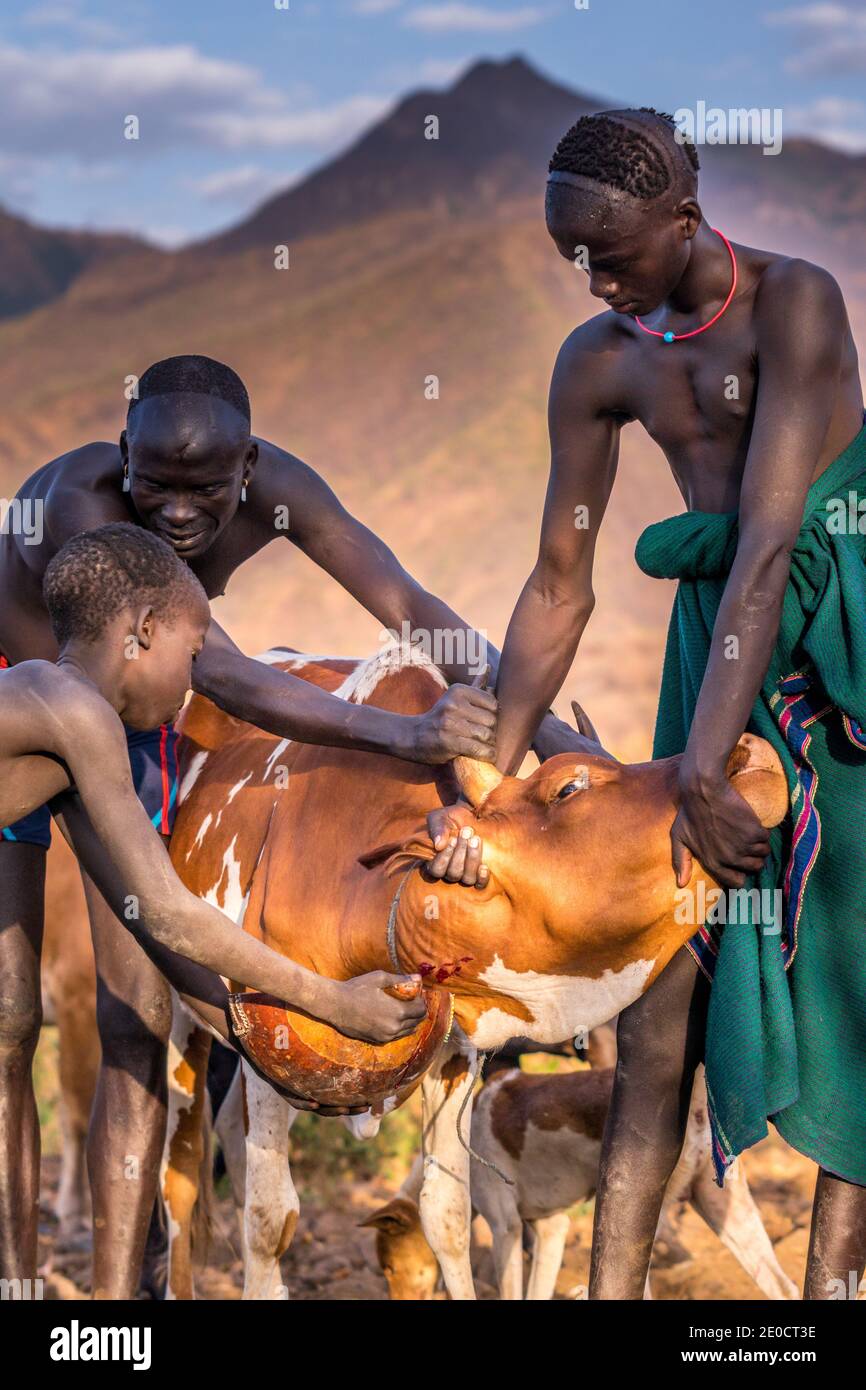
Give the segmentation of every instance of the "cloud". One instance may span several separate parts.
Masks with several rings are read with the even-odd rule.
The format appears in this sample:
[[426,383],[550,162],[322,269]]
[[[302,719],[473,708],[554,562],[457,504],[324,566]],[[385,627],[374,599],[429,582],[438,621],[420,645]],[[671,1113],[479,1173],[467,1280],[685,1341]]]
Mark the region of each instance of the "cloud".
[[292,182],[291,176],[249,164],[217,171],[196,179],[185,180],[185,186],[209,203],[246,207],[261,201],[273,193],[288,188]]
[[1,206],[10,207],[23,211],[31,207],[34,200],[34,170],[32,161],[20,157],[14,154],[0,152],[0,184],[2,184],[3,196]]
[[456,3],[447,3],[435,5],[424,5],[411,11],[404,16],[402,23],[406,26],[430,33],[461,32],[508,32],[532,26],[547,17],[547,11],[537,6],[527,6],[508,11],[491,9],[485,6]]
[[765,13],[764,18],[765,25],[791,31],[798,51],[784,61],[786,70],[797,75],[811,77],[830,76],[835,77],[866,74],[866,11],[860,6],[832,3],[818,3]]
[[477,60],[473,57],[466,56],[461,58],[431,58],[412,63],[395,63],[388,66],[381,75],[383,83],[390,88],[400,91],[413,90],[428,84],[433,87],[450,86]]
[[110,43],[128,39],[128,32],[107,21],[84,14],[76,0],[47,0],[22,13],[20,23],[29,28],[44,30],[57,29],[65,30],[89,42]]
[[853,6],[835,3],[818,3],[810,5],[796,6],[783,10],[767,12],[764,17],[766,23],[773,26],[807,28],[813,31],[833,31],[844,27],[851,22],[856,13]]
[[[0,42],[0,153],[51,159],[63,154],[79,161],[146,156],[189,146],[221,150],[311,145],[320,150],[347,141],[388,107],[388,98],[362,94],[330,104],[301,107],[289,104],[283,93],[266,86],[256,69],[244,63],[205,56],[193,45],[184,44],[120,49],[31,50]],[[139,117],[140,140],[124,140],[124,119],[131,114]]]
[[190,126],[201,132],[214,147],[230,150],[246,148],[283,148],[295,145],[312,145],[320,148],[345,143],[358,131],[382,115],[392,104],[390,99],[376,96],[358,95],[330,105],[296,112],[267,111],[257,112],[218,112],[194,116],[189,119]]
[[393,10],[399,7],[403,0],[355,0],[351,7],[354,13],[365,16],[382,14]]
[[466,57],[455,59],[427,59],[414,66],[411,74],[407,73],[406,85],[419,82],[427,82],[435,84],[452,84],[469,66],[475,60]]
[[785,112],[786,126],[813,138],[817,138],[848,153],[856,154],[866,152],[866,102],[852,98],[824,97],[802,106],[787,108]]

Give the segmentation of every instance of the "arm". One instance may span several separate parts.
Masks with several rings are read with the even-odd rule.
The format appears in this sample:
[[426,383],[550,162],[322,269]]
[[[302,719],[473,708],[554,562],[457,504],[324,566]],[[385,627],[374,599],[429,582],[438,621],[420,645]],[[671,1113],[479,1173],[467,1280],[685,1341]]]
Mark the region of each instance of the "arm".
[[[186,889],[174,871],[165,848],[135,794],[130,777],[127,748],[120,721],[100,698],[77,694],[64,702],[59,738],[61,749],[96,835],[115,873],[100,867],[99,858],[85,845],[86,867],[122,923],[153,939],[163,951],[173,952],[216,973],[274,995],[352,1035],[383,1043],[413,1030],[426,1011],[422,1000],[402,1001],[383,994],[383,989],[402,981],[379,973],[346,984],[322,977],[269,949]],[[199,977],[200,994],[212,1004],[215,997]]]
[[607,402],[607,368],[588,351],[588,334],[597,331],[591,323],[575,331],[562,347],[553,375],[549,403],[551,466],[537,562],[522,592],[509,625],[500,664],[497,692],[500,705],[497,762],[506,772],[517,770],[542,718],[566,678],[594,605],[592,570],[597,538],[616,475],[621,419],[612,413]]
[[[680,887],[689,881],[692,852],[722,886],[740,887],[745,874],[759,869],[770,847],[765,830],[725,777],[726,760],[750,718],[776,642],[793,547],[802,521],[805,500],[837,402],[842,350],[848,328],[842,293],[829,274],[803,262],[784,262],[766,271],[755,308],[759,369],[755,417],[740,494],[738,548],[717,615],[708,662],[680,772],[682,805],[672,830],[673,861]],[[731,636],[737,639],[737,660],[726,657]]]
[[193,667],[194,688],[231,714],[272,733],[298,741],[384,753],[423,763],[443,763],[460,754],[490,761],[494,757],[495,699],[479,685],[454,687],[423,715],[400,715],[369,705],[351,704],[309,682],[247,657],[213,619],[204,646]]
[[[300,461],[284,454],[296,502],[291,507],[293,525],[290,538],[393,634],[419,634],[434,662],[449,680],[478,687],[480,674],[489,667],[491,686],[497,685],[500,655],[484,633],[479,633],[439,598],[428,592],[405,570],[389,547],[343,507],[334,493],[316,473]],[[491,735],[488,747],[479,756],[492,761],[496,702],[491,694],[481,707],[489,716],[475,715]],[[543,711],[534,731],[552,740],[561,737],[560,722]]]
[[273,445],[264,444],[255,483],[256,525],[270,528],[276,510],[288,510],[289,528],[284,534],[395,634],[421,629],[431,642],[430,655],[452,680],[474,682],[446,692],[431,710],[417,716],[399,715],[370,706],[353,706],[295,677],[248,660],[215,623],[194,669],[195,688],[231,713],[273,733],[300,741],[386,753],[424,763],[441,763],[461,754],[489,761],[494,757],[496,701],[478,678],[488,664],[483,640],[445,605],[427,593],[403,570],[390,550],[344,509],[332,491],[311,468]]
[[[126,894],[116,869],[106,857],[79,797],[74,791],[56,797],[51,806],[54,819],[79,861],[117,915],[125,924],[148,956],[178,993],[185,1004],[228,1043],[236,1048],[250,1066],[255,1065],[238,1044],[228,1028],[227,1013],[228,989],[219,975],[162,945],[137,923],[127,921]],[[324,1105],[278,1088],[295,1109],[314,1111],[325,1116],[357,1112],[356,1108]],[[367,977],[367,988],[372,987],[372,977]],[[264,1076],[271,1086],[275,1084],[271,1078]]]

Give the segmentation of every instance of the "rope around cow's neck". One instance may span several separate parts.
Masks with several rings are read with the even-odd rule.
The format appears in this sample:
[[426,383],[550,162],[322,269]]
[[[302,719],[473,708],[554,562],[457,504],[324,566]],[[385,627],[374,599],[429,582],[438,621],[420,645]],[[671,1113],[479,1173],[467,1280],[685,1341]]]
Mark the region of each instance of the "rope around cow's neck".
[[[469,1063],[470,1075],[470,1082],[458,1113],[456,1123],[457,1138],[460,1144],[470,1157],[491,1171],[507,1185],[514,1186],[513,1180],[506,1176],[495,1164],[476,1152],[463,1137],[462,1128],[463,1117],[474,1090],[475,1084],[479,1074],[482,1056],[488,1055],[476,1048],[474,1061]],[[389,913],[386,930],[386,941],[389,958],[395,972],[402,973],[397,948],[397,923],[400,898],[412,871],[422,865],[425,861],[417,859],[410,863],[394,894]],[[448,1041],[451,1025],[444,1041]],[[453,1017],[453,996],[452,998],[452,1019]]]

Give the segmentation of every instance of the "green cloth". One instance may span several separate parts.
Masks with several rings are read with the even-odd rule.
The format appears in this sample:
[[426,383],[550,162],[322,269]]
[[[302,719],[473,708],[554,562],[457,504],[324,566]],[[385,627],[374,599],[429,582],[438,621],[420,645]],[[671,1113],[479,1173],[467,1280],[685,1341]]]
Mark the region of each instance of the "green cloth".
[[[866,427],[810,488],[793,554],[776,646],[748,728],[770,742],[782,758],[791,794],[791,817],[771,834],[771,855],[750,886],[766,891],[762,904],[783,904],[781,922],[754,908],[729,916],[727,926],[706,929],[689,945],[713,980],[707,1028],[706,1065],[718,1181],[735,1155],[766,1136],[768,1116],[791,1145],[835,1174],[866,1185]],[[649,576],[680,579],[669,628],[653,754],[659,759],[684,751],[706,667],[715,619],[738,543],[738,515],[691,512],[651,525],[638,540],[636,561]]]

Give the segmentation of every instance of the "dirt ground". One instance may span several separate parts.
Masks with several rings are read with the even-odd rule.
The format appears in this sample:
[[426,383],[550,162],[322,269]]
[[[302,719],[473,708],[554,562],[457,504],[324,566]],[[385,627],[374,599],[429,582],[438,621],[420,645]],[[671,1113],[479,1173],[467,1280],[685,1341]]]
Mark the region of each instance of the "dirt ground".
[[[329,1181],[327,1200],[299,1184],[302,1198],[301,1216],[295,1240],[283,1260],[284,1281],[293,1300],[386,1300],[386,1284],[376,1265],[374,1231],[358,1228],[358,1222],[394,1195],[399,1179],[347,1176],[344,1182]],[[774,1134],[746,1155],[746,1166],[751,1186],[783,1267],[801,1288],[807,1251],[809,1214],[816,1169]],[[763,1295],[691,1208],[686,1207],[676,1219],[681,1249],[657,1253],[652,1279],[654,1296],[660,1300],[761,1299]],[[61,1250],[56,1244],[56,1224],[49,1209],[56,1187],[60,1159],[53,1155],[43,1161],[43,1214],[41,1223],[40,1262],[46,1297],[64,1299],[86,1298],[89,1291],[90,1249]],[[242,1282],[235,1212],[222,1182],[219,1187],[213,1238],[207,1259],[197,1274],[197,1295],[204,1299],[240,1299]],[[563,1266],[557,1285],[557,1299],[585,1298],[592,1223],[592,1203],[575,1208]],[[479,1297],[494,1298],[489,1240],[481,1222],[476,1220],[474,1266]]]

